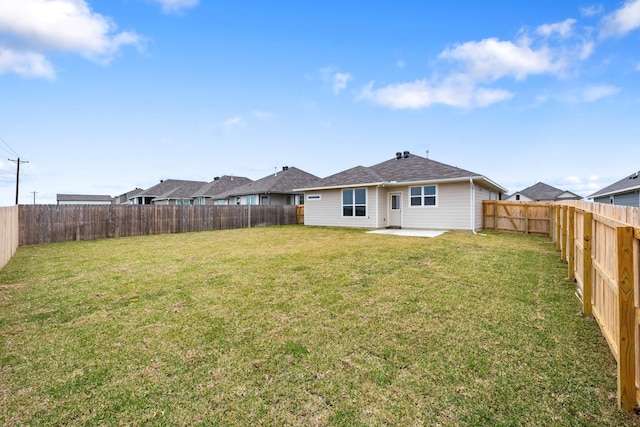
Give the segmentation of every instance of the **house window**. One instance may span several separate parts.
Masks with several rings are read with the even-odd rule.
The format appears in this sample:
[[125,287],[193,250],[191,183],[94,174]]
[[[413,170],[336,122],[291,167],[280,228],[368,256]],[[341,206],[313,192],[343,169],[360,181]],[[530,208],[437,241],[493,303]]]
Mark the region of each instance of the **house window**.
[[410,190],[410,206],[436,206],[437,194],[437,190],[435,185],[427,185],[429,186],[411,187]]
[[219,200],[215,200],[214,203],[216,205],[224,205],[226,204],[226,200],[222,199],[217,199]]
[[309,195],[307,196],[307,200],[321,200],[321,195],[317,194],[319,195]]
[[246,204],[249,205],[256,205],[257,203],[257,196],[255,195],[247,195],[246,198]]
[[205,199],[202,197],[198,197],[196,200],[195,204],[198,205],[205,205]]
[[516,201],[520,201],[520,195],[518,195],[520,194],[516,195]]
[[366,189],[349,189],[342,191],[342,199],[343,217],[366,217]]
[[300,195],[299,198],[298,204],[300,205],[304,205],[304,195]]
[[287,195],[286,198],[286,203],[287,205],[291,205],[292,203],[292,197],[291,195]]
[[236,205],[240,205],[241,203],[241,199],[238,195],[236,198]]

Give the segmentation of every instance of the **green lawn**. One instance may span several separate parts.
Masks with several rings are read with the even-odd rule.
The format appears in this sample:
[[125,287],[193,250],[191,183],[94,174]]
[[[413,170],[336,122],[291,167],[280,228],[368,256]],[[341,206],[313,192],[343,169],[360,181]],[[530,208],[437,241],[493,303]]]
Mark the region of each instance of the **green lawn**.
[[487,236],[451,232],[434,239],[367,234],[358,230],[289,226],[154,236],[23,247],[0,273],[0,424],[5,425],[453,425],[634,425],[635,419],[616,408],[616,365],[594,320],[579,316],[579,305],[555,247],[547,238],[491,233]]

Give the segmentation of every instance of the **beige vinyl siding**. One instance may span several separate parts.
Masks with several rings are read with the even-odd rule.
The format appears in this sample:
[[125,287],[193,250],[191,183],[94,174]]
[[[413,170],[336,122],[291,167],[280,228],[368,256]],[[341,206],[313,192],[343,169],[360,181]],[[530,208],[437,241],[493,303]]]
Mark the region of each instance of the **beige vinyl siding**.
[[403,228],[431,229],[445,229],[466,230],[470,230],[470,223],[471,207],[470,202],[471,196],[470,183],[466,182],[460,183],[451,183],[437,184],[437,206],[410,206],[409,188],[403,189]]
[[372,191],[377,191],[377,198],[378,202],[377,207],[377,219],[376,228],[386,228],[388,225],[388,199],[389,189],[382,187],[377,187],[376,186],[377,190],[373,189]]
[[[367,217],[342,217],[342,189],[330,190],[309,191],[305,193],[305,207],[304,224],[312,226],[331,226],[372,228],[376,228],[376,187],[367,187]],[[321,200],[309,200],[308,195],[319,195]]]
[[483,187],[476,185],[476,200],[474,216],[475,226],[476,231],[482,229],[482,200],[498,200],[498,193],[491,192],[488,188]]

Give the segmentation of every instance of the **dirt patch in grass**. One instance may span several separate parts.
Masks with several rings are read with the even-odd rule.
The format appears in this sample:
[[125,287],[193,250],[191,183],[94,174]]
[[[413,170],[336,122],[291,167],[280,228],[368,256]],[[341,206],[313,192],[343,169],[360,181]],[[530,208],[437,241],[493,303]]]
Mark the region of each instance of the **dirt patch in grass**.
[[23,247],[0,273],[0,421],[4,425],[416,425],[634,425],[635,419],[616,408],[616,365],[594,321],[580,316],[573,285],[565,281],[566,270],[552,244],[545,238],[488,233],[487,237],[451,232],[430,240],[368,234],[360,230],[286,226]]

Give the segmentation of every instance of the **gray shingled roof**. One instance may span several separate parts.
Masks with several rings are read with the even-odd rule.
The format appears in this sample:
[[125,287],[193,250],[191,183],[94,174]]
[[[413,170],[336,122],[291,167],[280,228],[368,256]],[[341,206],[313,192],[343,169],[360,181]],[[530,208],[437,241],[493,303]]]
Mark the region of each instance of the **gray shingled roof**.
[[72,194],[57,194],[56,198],[58,202],[62,201],[69,202],[96,202],[112,203],[114,199],[109,195],[94,195]]
[[[550,185],[540,182],[535,184],[516,193],[519,193],[534,201],[562,200],[582,199],[582,197],[569,191],[559,189]],[[565,194],[569,196],[559,197]]]
[[[207,183],[203,181],[178,180],[172,179],[168,179],[162,181],[159,183],[136,195],[136,197],[168,198],[166,196],[183,186],[191,190],[191,193],[182,197],[186,198],[191,197],[191,194]],[[182,195],[184,193],[180,192],[178,194]]]
[[265,177],[228,191],[215,196],[216,199],[224,199],[233,196],[238,196],[256,194],[264,194],[268,193],[275,194],[295,194],[294,189],[314,185],[320,179],[316,176],[294,167],[290,167],[285,170],[278,171]]
[[233,189],[252,182],[252,180],[245,177],[231,176],[225,175],[203,186],[194,193],[193,197],[212,197],[224,193]]
[[587,197],[590,198],[629,191],[637,189],[640,189],[640,171],[638,171],[594,193]]
[[[322,179],[307,188],[315,188],[338,187],[379,183],[399,183],[422,182],[456,179],[475,178],[485,177],[480,174],[412,154],[406,156],[397,157],[369,167],[358,166]],[[495,185],[503,191],[507,191],[496,184]]]
[[193,194],[201,188],[207,182],[199,181],[186,181],[178,186],[174,188],[170,189],[162,195],[156,197],[154,200],[163,200],[186,199],[194,198]]

